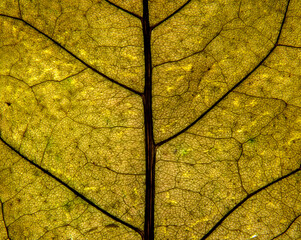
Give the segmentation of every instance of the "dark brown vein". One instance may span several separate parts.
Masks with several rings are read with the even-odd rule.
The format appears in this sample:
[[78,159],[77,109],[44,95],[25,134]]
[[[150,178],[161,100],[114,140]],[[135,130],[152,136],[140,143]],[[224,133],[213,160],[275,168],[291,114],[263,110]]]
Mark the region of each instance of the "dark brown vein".
[[68,53],[73,57],[83,64],[88,68],[95,72],[101,76],[114,83],[138,95],[141,95],[141,93],[136,90],[125,85],[111,78],[90,65],[63,46],[58,42],[40,30],[24,20],[16,17],[10,16],[4,14],[0,14],[0,16],[9,18],[23,22],[26,25],[30,27],[53,42],[56,45]]
[[263,63],[272,53],[276,48],[278,46],[278,42],[284,25],[290,1],[291,0],[288,0],[288,1],[284,15],[276,41],[274,45],[264,58],[248,73],[246,75],[221,97],[203,113],[191,123],[183,129],[177,133],[166,139],[160,142],[156,143],[156,146],[160,146],[170,141],[178,136],[188,130],[197,123],[197,122],[203,118],[223,100],[238,87],[256,71]]
[[0,198],[1,209],[2,217],[6,232],[7,236],[7,239],[10,240],[11,239],[9,235],[9,232],[8,227],[5,220],[4,209],[4,204]]
[[272,185],[297,173],[301,170],[300,166],[299,168],[295,170],[288,174],[281,177],[262,187],[252,193],[247,195],[245,198],[238,203],[228,212],[207,232],[201,239],[202,240],[204,240],[208,238],[224,221],[237,209],[241,206],[248,200],[255,195],[271,186]]
[[108,212],[89,199],[62,180],[50,172],[46,169],[40,166],[36,163],[30,160],[25,156],[21,154],[21,153],[11,146],[0,136],[0,140],[9,148],[14,152],[25,160],[33,166],[37,168],[50,177],[65,187],[72,192],[78,197],[82,199],[85,202],[101,212],[112,219],[133,230],[142,236],[143,235],[142,230],[124,221]]
[[269,56],[274,50],[276,47],[275,45],[266,56],[260,61],[258,65],[256,65],[254,69],[251,71],[243,78],[237,83],[228,91],[212,105],[196,119],[191,123],[183,129],[177,133],[170,137],[156,144],[158,146],[160,146],[170,141],[188,130],[192,127],[199,121],[203,118],[223,100],[231,93],[248,78],[258,67],[262,65],[262,64]]
[[298,218],[301,217],[301,215],[299,215],[295,217],[292,221],[283,232],[272,238],[271,240],[275,239],[281,236],[287,232],[294,223],[296,221],[297,221]]
[[118,5],[117,5],[112,2],[108,0],[105,0],[106,2],[120,10],[125,12],[126,13],[127,13],[141,20],[142,18],[142,17],[138,15],[123,8]]
[[191,2],[191,0],[189,0],[185,3],[179,8],[167,17],[156,24],[152,26],[151,25],[151,30],[152,30],[160,25],[164,22],[166,21],[173,16],[183,9],[187,4]]
[[155,156],[156,156],[156,152],[153,134],[153,128],[152,105],[152,70],[151,47],[151,32],[149,20],[148,0],[143,0],[143,15],[142,24],[143,28],[144,48],[145,70],[145,86],[143,96],[144,115],[145,135],[145,143],[146,175],[145,207],[144,240],[154,240],[154,217],[155,195],[155,165],[156,161]]
[[283,27],[284,26],[287,14],[290,2],[290,0],[288,0],[285,11],[284,16],[282,20],[282,22],[280,28],[279,33],[277,37],[276,42],[275,44],[277,45],[279,41]]
[[301,46],[296,46],[285,44],[278,44],[279,47],[284,47],[293,48],[300,49],[301,47]]
[[204,47],[200,50],[195,52],[188,55],[175,60],[172,60],[158,64],[153,66],[153,68],[161,66],[165,64],[168,64],[182,61],[186,59],[194,56],[203,52],[204,52],[204,50],[208,47],[211,42],[212,44],[212,41],[219,36],[222,30],[222,28],[220,31],[216,33],[214,37],[212,37],[212,39],[207,42]]

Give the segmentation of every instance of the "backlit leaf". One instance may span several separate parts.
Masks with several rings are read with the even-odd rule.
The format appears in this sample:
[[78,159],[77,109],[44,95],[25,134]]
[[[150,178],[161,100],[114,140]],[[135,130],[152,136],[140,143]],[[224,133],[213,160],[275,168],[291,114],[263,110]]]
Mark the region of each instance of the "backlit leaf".
[[292,240],[301,238],[301,180],[300,169],[301,157],[301,4],[299,0],[260,1],[238,0],[198,0],[164,1],[77,0],[71,1],[49,0],[1,0],[0,6],[0,239],[70,239],[99,239],[108,240],[115,239],[172,240],[195,239],[202,240],[231,239]]

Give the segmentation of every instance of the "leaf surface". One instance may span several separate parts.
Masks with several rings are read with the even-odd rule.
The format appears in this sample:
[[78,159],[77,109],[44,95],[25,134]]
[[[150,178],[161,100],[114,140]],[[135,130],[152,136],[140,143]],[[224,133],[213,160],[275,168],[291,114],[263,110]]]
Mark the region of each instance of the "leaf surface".
[[0,4],[0,150],[0,239],[203,239],[299,239],[301,220],[301,178],[300,174],[301,136],[301,53],[300,0],[235,1],[209,1],[199,0],[177,1],[157,1],[82,0],[70,1],[18,0],[3,0]]

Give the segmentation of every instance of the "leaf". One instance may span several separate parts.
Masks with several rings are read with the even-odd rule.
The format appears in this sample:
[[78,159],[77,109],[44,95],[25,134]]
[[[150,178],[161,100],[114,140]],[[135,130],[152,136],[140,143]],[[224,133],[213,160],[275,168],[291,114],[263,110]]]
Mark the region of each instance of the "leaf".
[[299,239],[301,220],[301,177],[300,173],[301,135],[301,24],[301,2],[296,0],[266,1],[231,0],[225,1],[198,0],[178,1],[110,1],[78,0],[74,1],[14,0],[2,0],[0,4],[0,189],[0,239],[209,239]]

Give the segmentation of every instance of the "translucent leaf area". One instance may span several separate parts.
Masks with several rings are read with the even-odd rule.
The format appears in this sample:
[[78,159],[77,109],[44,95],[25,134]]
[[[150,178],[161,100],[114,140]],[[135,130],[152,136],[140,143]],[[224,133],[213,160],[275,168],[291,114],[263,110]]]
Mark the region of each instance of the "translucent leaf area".
[[240,0],[135,0],[131,1],[111,0],[76,0],[72,1],[48,0],[0,0],[0,240],[67,240],[220,240],[224,239],[301,240],[301,0],[262,1]]

